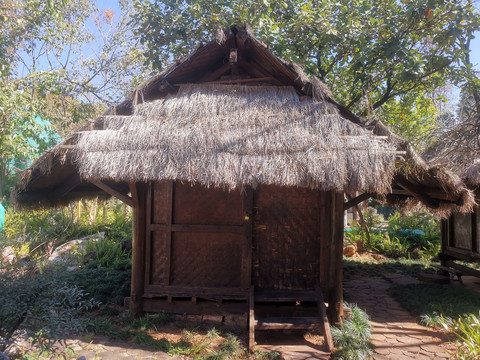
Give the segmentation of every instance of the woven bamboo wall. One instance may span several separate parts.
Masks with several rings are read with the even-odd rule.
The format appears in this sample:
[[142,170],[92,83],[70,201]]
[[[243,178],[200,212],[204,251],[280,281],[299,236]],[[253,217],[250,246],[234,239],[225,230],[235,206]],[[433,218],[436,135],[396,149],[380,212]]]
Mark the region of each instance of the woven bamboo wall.
[[177,182],[156,182],[151,185],[150,197],[147,203],[147,236],[146,293],[171,294],[171,289],[183,289],[180,293],[187,288],[240,288],[245,271],[244,261],[248,247],[244,229],[244,195],[237,191],[228,192],[221,189],[208,189],[199,185],[194,185]]
[[320,281],[320,253],[321,231],[319,225],[322,193],[318,191],[305,189],[270,186],[260,186],[255,192],[254,202],[255,208],[253,245],[253,282],[256,288],[289,289],[313,289]]

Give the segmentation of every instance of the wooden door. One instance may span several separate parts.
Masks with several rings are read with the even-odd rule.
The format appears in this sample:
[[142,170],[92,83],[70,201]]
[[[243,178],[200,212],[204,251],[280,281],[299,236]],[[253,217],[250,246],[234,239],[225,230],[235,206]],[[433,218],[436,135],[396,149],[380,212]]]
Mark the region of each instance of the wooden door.
[[320,217],[323,212],[319,209],[322,193],[315,190],[262,185],[258,187],[254,194],[253,251],[253,282],[255,288],[266,289],[314,289],[320,282],[320,239],[322,235],[320,227]]

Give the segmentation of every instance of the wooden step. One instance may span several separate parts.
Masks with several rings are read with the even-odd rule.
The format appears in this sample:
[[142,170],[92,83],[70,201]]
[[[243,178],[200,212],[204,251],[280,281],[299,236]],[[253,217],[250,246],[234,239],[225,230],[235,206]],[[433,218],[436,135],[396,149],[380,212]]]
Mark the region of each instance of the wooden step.
[[281,330],[288,329],[292,330],[301,329],[313,329],[318,327],[323,322],[321,318],[317,317],[269,317],[255,320],[255,330]]
[[318,291],[300,290],[289,290],[267,289],[255,289],[255,295],[254,293],[255,302],[284,302],[307,301],[316,302],[319,297]]

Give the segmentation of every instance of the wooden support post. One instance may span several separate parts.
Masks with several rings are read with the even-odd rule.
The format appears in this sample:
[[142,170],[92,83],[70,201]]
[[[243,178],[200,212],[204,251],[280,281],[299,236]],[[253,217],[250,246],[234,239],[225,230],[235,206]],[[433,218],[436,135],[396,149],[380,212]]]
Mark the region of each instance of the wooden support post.
[[248,323],[249,327],[249,345],[248,343],[249,352],[252,353],[254,352],[255,338],[255,326],[254,305],[255,300],[254,295],[254,287],[253,284],[250,288],[249,305],[249,319]]
[[248,186],[245,190],[243,201],[244,228],[245,240],[245,244],[243,248],[242,265],[242,288],[246,290],[250,288],[252,281],[252,265],[253,267],[252,258],[252,247],[253,225],[253,202],[254,192],[252,187]]
[[445,252],[446,252],[448,246],[449,240],[449,222],[451,218],[451,217],[447,219],[442,219],[440,223],[441,235],[441,249],[439,258],[442,266],[446,266]]
[[132,198],[133,210],[133,224],[132,259],[132,268],[131,291],[130,309],[135,316],[139,316],[143,315],[143,301],[142,297],[144,292],[145,282],[145,270],[146,222],[146,205],[147,183],[130,183],[130,190]]
[[475,209],[471,214],[471,249],[472,253],[478,253],[477,244],[477,210]]
[[332,338],[331,332],[330,325],[327,314],[323,295],[320,289],[317,286],[316,290],[318,298],[317,299],[319,315],[322,321],[322,329],[325,343],[329,352],[332,352],[334,349],[333,336]]
[[344,196],[343,192],[332,192],[331,211],[331,236],[330,259],[330,264],[329,268],[330,278],[329,294],[328,299],[330,316],[334,324],[341,324],[343,316],[343,243],[344,221],[344,213],[343,208]]

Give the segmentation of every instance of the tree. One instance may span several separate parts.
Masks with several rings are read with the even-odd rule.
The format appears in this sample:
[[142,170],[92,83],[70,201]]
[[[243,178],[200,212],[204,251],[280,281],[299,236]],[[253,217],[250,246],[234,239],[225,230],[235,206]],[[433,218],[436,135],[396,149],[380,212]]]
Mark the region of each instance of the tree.
[[286,59],[302,63],[310,74],[317,76],[333,89],[337,99],[353,111],[366,115],[399,97],[409,93],[425,94],[449,82],[457,83],[466,69],[462,62],[467,54],[465,45],[480,27],[479,15],[471,3],[461,0],[388,0],[384,1],[366,0],[311,1],[301,0],[264,0],[259,2],[231,0],[216,2],[212,0],[134,0],[135,13],[133,20],[137,26],[136,35],[146,47],[147,62],[157,69],[161,69],[173,59],[183,55],[198,42],[208,40],[217,28],[245,22],[251,25],[259,38],[270,45],[275,53]]
[[[5,192],[5,178],[14,172],[13,162],[26,157],[34,158],[53,144],[40,135],[54,130],[63,135],[70,132],[75,124],[105,111],[106,106],[119,100],[132,85],[138,83],[147,72],[143,71],[141,53],[132,43],[129,21],[130,12],[126,11],[117,17],[109,8],[98,13],[92,0],[51,0],[47,2],[40,0],[5,0],[0,6],[0,33],[0,134],[0,201]],[[94,26],[87,27],[87,20],[94,14]],[[128,1],[122,1],[123,9],[128,9]],[[53,125],[45,128],[45,120]]]

